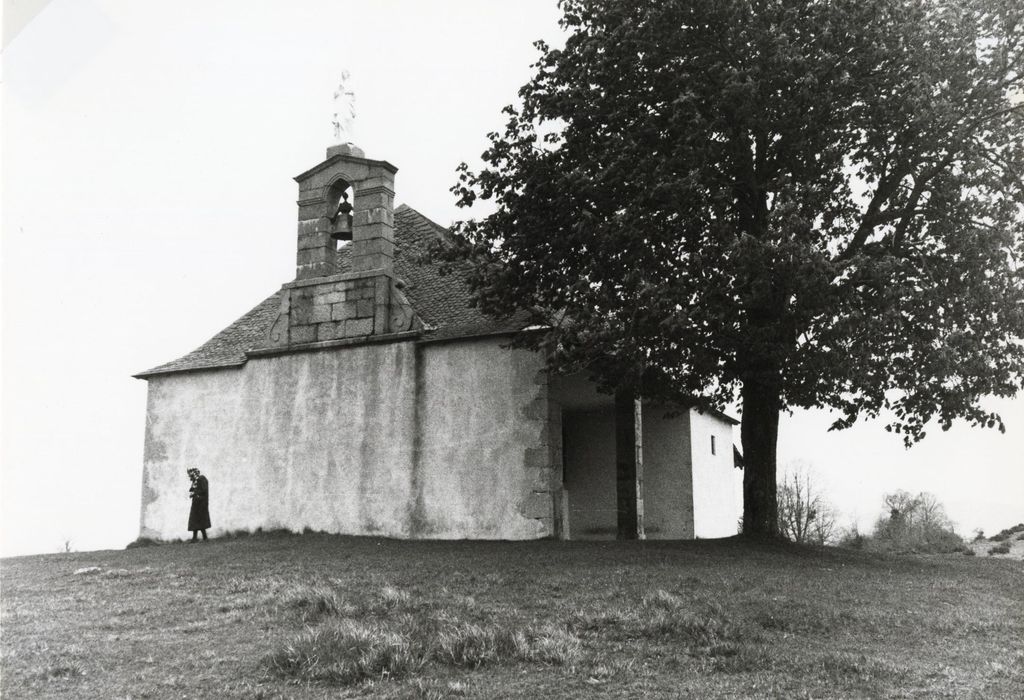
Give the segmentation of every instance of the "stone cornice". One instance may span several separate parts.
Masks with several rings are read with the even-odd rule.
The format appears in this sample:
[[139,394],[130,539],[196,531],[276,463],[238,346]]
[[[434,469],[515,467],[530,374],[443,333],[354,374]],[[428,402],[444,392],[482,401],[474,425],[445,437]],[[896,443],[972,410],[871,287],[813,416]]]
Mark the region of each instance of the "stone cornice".
[[246,351],[247,358],[255,358],[279,355],[322,350],[363,345],[410,341],[417,339],[423,333],[419,330],[377,335],[372,335],[355,338],[349,338],[291,345],[279,347],[254,349]]
[[300,182],[306,179],[312,175],[325,169],[338,162],[342,161],[358,163],[373,167],[373,166],[380,167],[393,174],[397,172],[398,168],[386,161],[374,160],[348,155],[339,155],[341,154],[330,157],[326,160],[293,178],[296,182]]
[[324,284],[385,276],[390,278],[394,278],[393,272],[385,269],[374,269],[364,271],[341,273],[320,277],[307,278],[290,282],[283,285],[281,289],[288,289],[319,285]]

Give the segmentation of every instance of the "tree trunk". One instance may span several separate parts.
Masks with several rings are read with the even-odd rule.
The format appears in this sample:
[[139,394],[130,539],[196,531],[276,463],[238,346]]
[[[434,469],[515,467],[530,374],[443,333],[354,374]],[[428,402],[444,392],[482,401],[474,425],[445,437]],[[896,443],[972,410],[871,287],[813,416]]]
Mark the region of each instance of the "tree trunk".
[[744,462],[743,495],[743,535],[762,538],[774,538],[778,536],[778,519],[776,455],[780,409],[780,393],[777,382],[760,379],[746,379],[742,389],[742,405],[741,438]]

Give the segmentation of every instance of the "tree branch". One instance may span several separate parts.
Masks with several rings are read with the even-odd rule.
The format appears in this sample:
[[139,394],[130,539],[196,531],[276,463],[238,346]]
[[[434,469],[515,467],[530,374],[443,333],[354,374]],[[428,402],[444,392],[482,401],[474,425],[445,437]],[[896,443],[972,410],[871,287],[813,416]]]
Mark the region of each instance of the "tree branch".
[[[894,193],[902,179],[908,172],[893,172],[886,175],[881,179],[856,231],[845,249],[836,256],[835,262],[846,262],[862,249],[871,233],[880,224],[892,219],[892,217],[880,218],[879,213],[880,208]],[[927,172],[915,179],[915,184],[905,206],[900,208],[899,221],[890,246],[894,251],[902,245],[903,238],[916,210],[916,206],[928,182],[954,162],[960,154],[960,148],[951,148],[945,157]],[[979,127],[1002,116],[1024,110],[1024,103],[991,111],[967,122],[959,138],[950,139],[952,144],[964,144]]]
[[902,247],[907,228],[917,212],[917,206],[928,182],[952,164],[955,159],[955,152],[951,151],[945,158],[928,172],[919,178],[915,178],[915,184],[905,204],[902,208],[902,214],[894,232],[889,248],[895,252]]
[[836,262],[844,262],[855,255],[863,246],[871,232],[878,224],[879,210],[897,188],[905,173],[888,171],[889,163],[893,154],[891,153],[886,155],[883,165],[883,174],[880,178],[879,182],[857,229],[846,248],[835,257]]

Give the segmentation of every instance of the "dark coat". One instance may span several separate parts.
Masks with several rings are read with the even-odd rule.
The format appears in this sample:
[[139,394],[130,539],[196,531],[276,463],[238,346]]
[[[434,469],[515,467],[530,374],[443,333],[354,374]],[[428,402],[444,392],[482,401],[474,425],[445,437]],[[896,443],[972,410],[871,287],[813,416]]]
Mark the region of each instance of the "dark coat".
[[188,530],[192,531],[209,529],[211,525],[209,511],[209,490],[208,481],[205,476],[200,475],[193,483],[191,490],[191,497],[192,499],[188,523]]

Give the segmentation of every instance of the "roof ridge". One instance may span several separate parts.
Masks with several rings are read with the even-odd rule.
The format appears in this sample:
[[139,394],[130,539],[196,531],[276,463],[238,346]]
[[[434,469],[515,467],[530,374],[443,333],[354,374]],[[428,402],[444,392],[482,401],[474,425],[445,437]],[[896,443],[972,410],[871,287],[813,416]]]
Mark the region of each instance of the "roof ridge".
[[415,215],[425,223],[436,229],[446,232],[450,232],[450,227],[446,227],[438,223],[429,217],[413,207],[405,203],[398,206],[395,210],[396,215],[400,212],[405,213],[410,213]]

